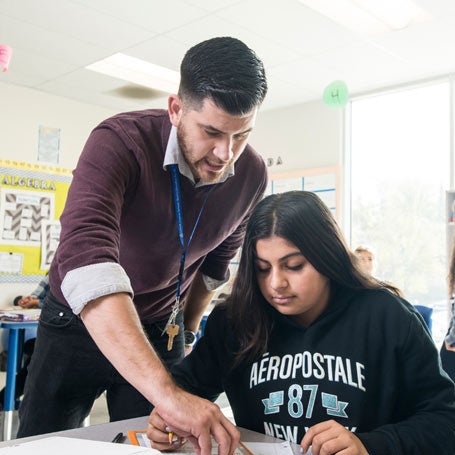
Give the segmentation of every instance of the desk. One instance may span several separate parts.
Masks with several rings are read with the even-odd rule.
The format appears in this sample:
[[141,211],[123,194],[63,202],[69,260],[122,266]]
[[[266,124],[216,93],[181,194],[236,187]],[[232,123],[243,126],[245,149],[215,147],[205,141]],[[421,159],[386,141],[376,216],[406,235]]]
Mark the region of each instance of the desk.
[[15,406],[15,401],[14,397],[15,393],[16,378],[16,374],[22,358],[22,347],[24,339],[25,328],[37,327],[39,321],[14,322],[4,321],[0,321],[0,328],[9,330],[8,353],[6,371],[6,382],[4,404],[4,406],[3,440],[8,441],[11,437],[13,413]]
[[[75,429],[24,438],[8,441],[0,442],[0,448],[15,445],[15,444],[54,436],[68,437],[82,439],[86,439],[98,441],[110,442],[117,433],[121,432],[125,433],[129,430],[135,430],[146,429],[147,425],[148,416],[103,424],[95,425],[83,428]],[[259,433],[241,428],[239,428],[241,435],[242,441],[247,442],[282,442],[281,440]],[[300,455],[300,446],[295,444],[290,444],[295,455]],[[124,443],[129,444],[128,439]],[[168,453],[172,455],[172,451]]]

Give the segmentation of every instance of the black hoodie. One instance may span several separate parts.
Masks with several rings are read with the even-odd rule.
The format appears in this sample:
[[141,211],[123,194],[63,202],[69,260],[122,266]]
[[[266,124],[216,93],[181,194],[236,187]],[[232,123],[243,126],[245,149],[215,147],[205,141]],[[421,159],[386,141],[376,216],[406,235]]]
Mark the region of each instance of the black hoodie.
[[233,350],[236,345],[236,337],[229,325],[225,307],[216,307],[208,318],[204,335],[189,356],[173,370],[176,380],[188,391],[212,400],[225,390],[238,426],[299,443],[308,427],[325,420],[333,419],[354,432],[362,441],[370,455],[455,454],[455,396],[454,383],[441,371],[438,352],[420,316],[409,303],[385,290],[342,291],[336,292],[324,313],[307,328],[269,306],[275,321],[267,352],[258,360],[232,369]]

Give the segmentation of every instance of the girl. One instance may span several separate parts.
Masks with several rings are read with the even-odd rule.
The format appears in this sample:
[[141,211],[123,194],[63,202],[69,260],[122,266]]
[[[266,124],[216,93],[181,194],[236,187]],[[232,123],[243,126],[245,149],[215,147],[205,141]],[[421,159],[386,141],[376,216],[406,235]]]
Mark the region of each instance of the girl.
[[[204,335],[194,350],[174,371],[176,381],[191,392],[211,400],[225,390],[238,426],[301,444],[304,453],[312,446],[312,455],[327,454],[355,455],[455,453],[455,402],[454,385],[439,368],[438,353],[420,315],[399,294],[397,289],[361,272],[329,210],[314,193],[297,191],[269,196],[259,203],[252,213],[247,227],[241,259],[232,294],[224,304],[215,307],[208,319]],[[148,435],[157,450],[170,449],[165,423],[156,412],[149,419]],[[172,447],[178,448],[181,440]]]

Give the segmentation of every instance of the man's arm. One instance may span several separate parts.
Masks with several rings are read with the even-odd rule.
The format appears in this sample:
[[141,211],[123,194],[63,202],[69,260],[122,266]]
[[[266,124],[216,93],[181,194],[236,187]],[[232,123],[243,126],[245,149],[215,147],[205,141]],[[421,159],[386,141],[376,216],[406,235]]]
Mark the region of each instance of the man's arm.
[[154,403],[160,397],[157,389],[173,391],[174,385],[165,368],[154,351],[143,330],[134,305],[129,295],[125,293],[119,293],[101,297],[88,303],[80,313],[81,319],[98,347],[125,379],[143,394],[149,401]]
[[202,455],[209,455],[211,451],[211,433],[219,445],[219,455],[233,454],[240,438],[238,432],[215,404],[185,392],[176,385],[148,341],[142,327],[134,305],[129,295],[125,293],[118,293],[99,298],[88,303],[81,312],[81,317],[87,329],[99,348],[122,376],[152,403],[171,429],[182,436],[194,436]]

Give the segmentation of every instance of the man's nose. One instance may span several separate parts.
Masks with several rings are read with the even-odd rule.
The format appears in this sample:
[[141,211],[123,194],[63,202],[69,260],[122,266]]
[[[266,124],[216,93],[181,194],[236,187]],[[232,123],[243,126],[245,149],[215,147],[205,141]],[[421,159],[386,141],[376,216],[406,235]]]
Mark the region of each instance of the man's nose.
[[218,159],[224,162],[228,162],[232,159],[233,155],[233,149],[232,151],[233,146],[232,141],[230,138],[224,138],[224,139],[217,141],[216,146],[215,144],[214,154]]

